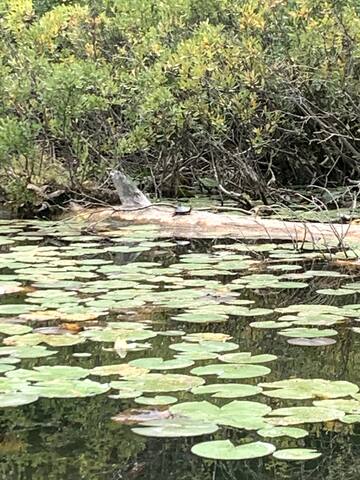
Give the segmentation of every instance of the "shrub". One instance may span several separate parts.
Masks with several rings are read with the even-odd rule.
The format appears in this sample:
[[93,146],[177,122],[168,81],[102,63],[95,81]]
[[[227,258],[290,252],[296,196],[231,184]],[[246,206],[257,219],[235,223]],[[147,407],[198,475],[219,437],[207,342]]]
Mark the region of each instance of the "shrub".
[[359,112],[360,36],[360,6],[356,0],[179,0],[115,0],[86,2],[37,0],[0,0],[0,163],[0,172],[6,183],[10,172],[29,182],[55,181],[80,191],[86,182],[103,182],[109,169],[118,166],[128,169],[158,194],[177,195],[184,186],[193,187],[203,180],[213,179],[230,190],[251,192],[254,196],[265,196],[269,185],[305,184],[311,182],[328,185],[359,174],[360,166]]

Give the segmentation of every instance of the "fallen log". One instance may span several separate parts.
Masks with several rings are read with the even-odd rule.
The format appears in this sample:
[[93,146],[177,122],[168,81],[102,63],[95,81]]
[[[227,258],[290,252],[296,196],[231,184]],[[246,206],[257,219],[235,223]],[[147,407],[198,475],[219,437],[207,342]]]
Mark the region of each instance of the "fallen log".
[[215,213],[208,211],[193,209],[189,215],[174,215],[175,207],[168,204],[151,204],[145,195],[123,174],[119,172],[112,172],[112,178],[122,204],[121,206],[82,208],[77,207],[73,212],[71,218],[87,223],[89,229],[101,231],[112,230],[131,225],[146,225],[151,224],[159,227],[158,237],[205,238],[234,238],[246,240],[289,241],[298,244],[308,242],[343,246],[345,242],[360,243],[360,225],[352,224],[340,224],[305,222],[284,221],[276,219],[260,218],[255,215],[242,215],[227,213]]
[[288,241],[296,243],[309,242],[335,245],[335,243],[341,246],[344,242],[360,242],[360,225],[350,224],[340,224],[301,222],[295,222],[258,218],[254,216],[243,216],[225,213],[215,213],[195,209],[187,216],[174,216],[174,207],[150,205],[149,207],[137,209],[125,209],[120,206],[85,209],[77,209],[71,217],[87,223],[90,229],[101,230],[112,230],[129,225],[144,225],[151,224],[159,227],[159,237],[206,238],[217,238],[226,237],[251,240]]

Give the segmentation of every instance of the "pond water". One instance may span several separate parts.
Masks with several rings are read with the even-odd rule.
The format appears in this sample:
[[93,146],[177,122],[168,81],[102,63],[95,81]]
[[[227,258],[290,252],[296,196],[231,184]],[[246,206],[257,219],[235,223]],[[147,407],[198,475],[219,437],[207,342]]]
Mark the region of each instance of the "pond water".
[[[333,248],[286,244],[248,244],[230,239],[200,241],[188,239],[160,239],[156,226],[128,227],[91,235],[83,224],[60,222],[1,220],[0,225],[0,402],[1,413],[0,478],[8,480],[133,480],[213,480],[358,479],[360,474],[360,399],[359,390],[360,312],[358,271],[353,264],[335,262],[346,255]],[[357,256],[353,249],[347,255]]]

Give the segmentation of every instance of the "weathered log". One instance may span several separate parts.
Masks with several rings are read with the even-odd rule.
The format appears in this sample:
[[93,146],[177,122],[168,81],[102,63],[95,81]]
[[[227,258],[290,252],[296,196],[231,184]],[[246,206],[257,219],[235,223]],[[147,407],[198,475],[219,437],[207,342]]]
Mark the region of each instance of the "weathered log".
[[356,225],[303,222],[295,222],[258,218],[254,216],[243,216],[225,213],[214,213],[207,211],[193,210],[190,215],[182,216],[174,216],[174,209],[170,207],[152,205],[145,208],[129,210],[119,207],[84,209],[77,210],[73,217],[77,218],[82,221],[86,221],[90,228],[100,230],[112,230],[129,225],[153,224],[159,226],[158,237],[210,238],[226,237],[253,240],[262,240],[277,241],[282,240],[300,243],[306,241],[315,243],[332,244],[336,243],[341,245],[344,241],[349,242],[360,242],[360,225]]
[[301,222],[296,222],[268,219],[264,219],[249,215],[242,216],[226,213],[214,213],[202,210],[192,210],[190,215],[182,216],[174,215],[174,207],[163,204],[151,204],[145,195],[122,173],[114,170],[111,175],[122,205],[115,207],[77,209],[74,217],[87,222],[90,228],[100,230],[116,229],[131,224],[153,224],[159,227],[158,237],[213,238],[228,237],[248,240],[291,241],[298,244],[306,241],[315,244],[337,244],[341,247],[345,242],[360,242],[360,225]]

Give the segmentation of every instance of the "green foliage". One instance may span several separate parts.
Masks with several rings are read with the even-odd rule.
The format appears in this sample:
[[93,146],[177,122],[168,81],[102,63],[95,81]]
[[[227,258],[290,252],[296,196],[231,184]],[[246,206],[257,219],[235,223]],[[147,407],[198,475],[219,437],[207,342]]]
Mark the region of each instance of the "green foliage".
[[316,176],[321,183],[359,173],[358,107],[360,60],[360,9],[356,0],[296,0],[289,2],[278,0],[177,0],[117,0],[86,2],[38,0],[0,0],[0,175],[10,190],[13,177],[20,178],[25,191],[27,182],[38,183],[53,182],[81,189],[89,180],[102,182],[108,169],[120,164],[146,179],[155,176],[158,193],[177,194],[180,186],[192,185],[198,172],[225,185],[229,182],[256,195],[262,194],[268,181],[305,183]]

